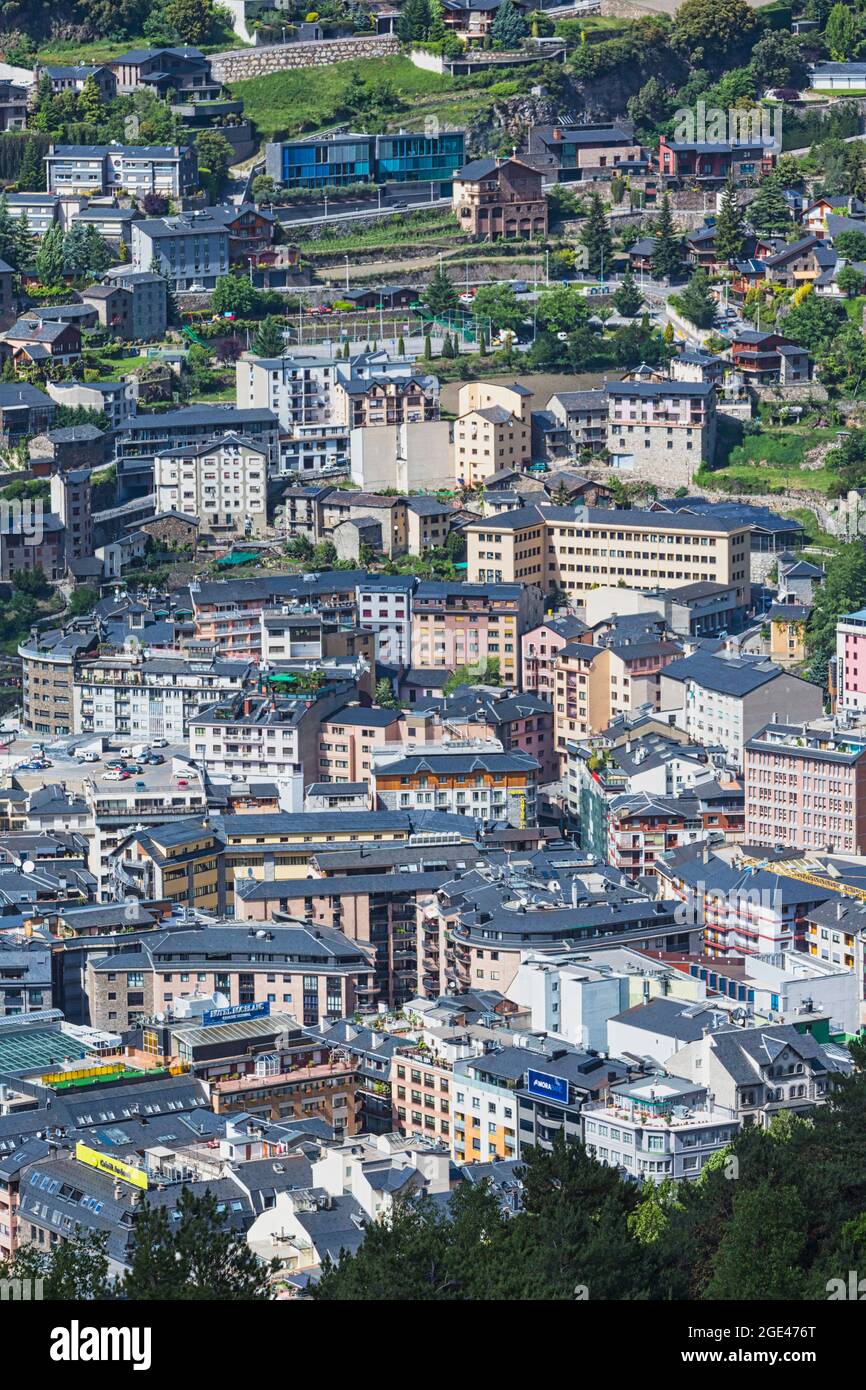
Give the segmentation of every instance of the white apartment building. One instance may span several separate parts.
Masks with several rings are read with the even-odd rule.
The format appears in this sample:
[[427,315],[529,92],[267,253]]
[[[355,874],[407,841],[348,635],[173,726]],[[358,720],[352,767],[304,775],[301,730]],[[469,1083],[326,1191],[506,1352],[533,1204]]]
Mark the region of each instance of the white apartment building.
[[216,539],[231,539],[263,535],[267,525],[267,486],[268,452],[240,435],[228,434],[222,438],[196,447],[174,449],[157,454],[154,459],[154,488],[158,513],[174,510],[199,518],[203,532],[211,534]]
[[248,682],[254,670],[252,664],[242,661],[199,660],[176,657],[148,657],[141,653],[84,662],[76,668],[73,685],[73,728],[76,733],[110,734],[145,743],[155,738],[165,738],[171,743],[185,743],[191,718],[203,706],[224,695],[238,691]]
[[[238,405],[267,408],[277,415],[281,429],[290,433],[303,427],[334,423],[332,392],[335,381],[356,378],[368,380],[384,375],[406,379],[413,375],[414,363],[411,358],[390,356],[386,351],[367,352],[345,359],[330,350],[314,351],[299,350],[277,358],[242,357],[236,364],[236,398]],[[348,430],[343,429],[340,438],[347,438]]]
[[412,598],[415,581],[411,576],[382,576],[368,575],[366,584],[357,587],[356,594],[359,625],[376,633],[376,658],[385,664],[415,666],[421,664],[413,659],[412,634]]
[[740,1125],[731,1113],[714,1108],[705,1087],[677,1076],[660,1074],[612,1086],[608,1101],[587,1104],[581,1113],[582,1137],[590,1153],[605,1165],[620,1168],[626,1175],[638,1181],[648,1180],[659,1183],[666,1179],[696,1178],[710,1158],[733,1139]]
[[180,787],[169,769],[156,783],[152,778],[146,789],[136,785],[136,778],[118,783],[107,783],[97,778],[85,780],[84,793],[89,812],[92,837],[88,866],[98,881],[100,898],[107,901],[114,898],[117,885],[111,860],[118,846],[130,831],[138,827],[165,825],[166,821],[207,814],[208,798],[200,773],[183,762],[183,778],[188,785]]

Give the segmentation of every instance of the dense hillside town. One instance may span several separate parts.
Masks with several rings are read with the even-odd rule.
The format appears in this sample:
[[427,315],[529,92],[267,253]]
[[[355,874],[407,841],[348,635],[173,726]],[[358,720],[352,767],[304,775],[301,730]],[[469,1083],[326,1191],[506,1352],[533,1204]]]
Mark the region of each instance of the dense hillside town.
[[[866,10],[830,0],[581,0],[553,7],[512,0],[325,0],[319,10],[265,0],[39,1],[0,13],[0,1298],[78,1302],[295,1301],[303,1319],[322,1301],[814,1302],[863,1297],[866,1121]],[[88,1360],[85,1333],[76,1320],[53,1360]]]

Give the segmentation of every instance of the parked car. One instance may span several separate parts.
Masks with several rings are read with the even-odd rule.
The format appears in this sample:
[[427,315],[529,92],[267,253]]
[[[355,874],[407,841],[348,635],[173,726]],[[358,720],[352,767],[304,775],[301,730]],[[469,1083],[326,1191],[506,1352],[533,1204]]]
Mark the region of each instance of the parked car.
[[147,765],[155,766],[164,764],[165,760],[164,755],[157,753],[152,753],[143,760]]
[[81,750],[76,753],[76,757],[79,762],[88,763],[94,763],[99,761],[99,756],[96,752]]
[[101,775],[103,780],[115,781],[128,780],[131,774],[126,769],[116,768],[111,768]]
[[188,779],[181,777],[177,777],[177,786],[180,788],[186,788],[189,784]]
[[158,738],[151,741],[151,747],[155,749],[163,748],[168,746],[168,740],[164,738]]
[[131,775],[138,775],[143,771],[143,767],[139,763],[133,762],[124,762],[124,770]]
[[131,758],[133,755],[133,750],[131,746],[126,746],[119,749],[119,754],[121,758]]

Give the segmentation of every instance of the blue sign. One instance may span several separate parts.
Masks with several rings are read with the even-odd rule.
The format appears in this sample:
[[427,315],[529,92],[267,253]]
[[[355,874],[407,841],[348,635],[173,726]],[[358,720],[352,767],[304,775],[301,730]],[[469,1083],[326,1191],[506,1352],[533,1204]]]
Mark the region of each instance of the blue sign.
[[534,1096],[561,1105],[568,1105],[568,1083],[566,1079],[553,1076],[549,1074],[529,1069],[527,1073],[527,1090]]
[[241,1022],[268,1016],[270,1012],[270,1003],[266,1001],[257,1003],[244,1004],[206,1011],[202,1016],[201,1022],[204,1027],[233,1022]]

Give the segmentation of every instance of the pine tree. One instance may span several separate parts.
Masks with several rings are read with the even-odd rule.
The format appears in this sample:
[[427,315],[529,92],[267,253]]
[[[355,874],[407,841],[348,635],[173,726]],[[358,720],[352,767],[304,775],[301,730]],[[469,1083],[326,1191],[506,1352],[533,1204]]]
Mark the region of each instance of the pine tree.
[[285,344],[283,329],[283,321],[275,316],[270,316],[265,318],[259,326],[253,338],[252,349],[256,356],[270,358],[281,356],[284,352]]
[[669,194],[665,193],[662,200],[659,217],[654,232],[655,244],[651,260],[653,275],[659,278],[671,278],[682,266],[682,242],[675,230]]
[[487,342],[485,333],[483,329],[480,329],[478,337],[478,351],[480,356],[484,357],[487,353]]
[[404,338],[401,334],[398,339],[397,347],[397,351],[399,356],[404,356],[406,351],[405,346],[405,342]]
[[4,193],[0,198],[0,258],[14,268],[18,268],[17,254],[18,250],[18,230],[16,221],[11,215],[6,194]]
[[36,240],[30,228],[29,219],[25,210],[23,211],[17,220],[16,241],[16,266],[22,270],[30,266],[33,262],[36,246]]
[[35,271],[40,282],[45,286],[55,286],[62,283],[64,266],[64,236],[59,224],[54,223],[48,230],[43,237],[35,257]]
[[715,227],[715,243],[717,260],[727,262],[737,259],[741,255],[744,238],[743,229],[744,223],[733,181],[729,177],[722,195]]
[[35,139],[31,136],[26,143],[21,164],[17,174],[17,184],[20,191],[39,191],[45,187],[45,172],[41,156]]
[[105,108],[101,94],[94,78],[91,73],[87,78],[78,97],[77,104],[81,120],[95,125],[104,120]]
[[503,0],[501,4],[491,27],[491,38],[496,45],[504,49],[516,49],[520,47],[528,32],[526,23],[521,13],[513,3],[513,0]]
[[619,286],[613,296],[613,302],[617,312],[624,317],[635,317],[639,312],[643,301],[643,297],[634,280],[630,265],[622,278]]
[[85,274],[91,277],[99,275],[111,265],[114,259],[108,244],[92,224],[86,227],[85,250],[86,254],[85,269]]
[[168,1208],[143,1206],[135,1221],[129,1267],[123,1283],[124,1298],[135,1300],[226,1300],[237,1301],[264,1300],[271,1296],[268,1285],[269,1268],[249,1247],[243,1234],[230,1229],[225,1214],[219,1211],[216,1197],[209,1191],[198,1197],[184,1186],[176,1205],[179,1218],[176,1224],[169,1217]]
[[432,21],[430,6],[427,0],[405,0],[395,26],[397,36],[405,43],[410,43],[414,40],[424,40],[429,38]]
[[749,214],[755,230],[762,235],[783,234],[790,224],[790,214],[784,198],[780,180],[777,175],[771,174],[762,180],[756,196],[749,206]]
[[603,277],[605,264],[610,268],[612,248],[612,240],[602,202],[598,193],[594,192],[590,196],[589,211],[580,231],[579,238],[580,244],[586,249],[588,270],[594,275]]
[[443,317],[455,310],[458,303],[458,297],[456,289],[449,279],[441,263],[436,268],[432,277],[423,294],[423,301],[430,312],[437,318]]
[[432,361],[432,356],[433,358],[431,337],[429,333],[424,335],[423,360],[427,362]]
[[685,316],[699,328],[707,329],[713,325],[716,315],[716,304],[710,292],[707,272],[701,268],[694,272],[685,288],[677,298],[676,305]]

